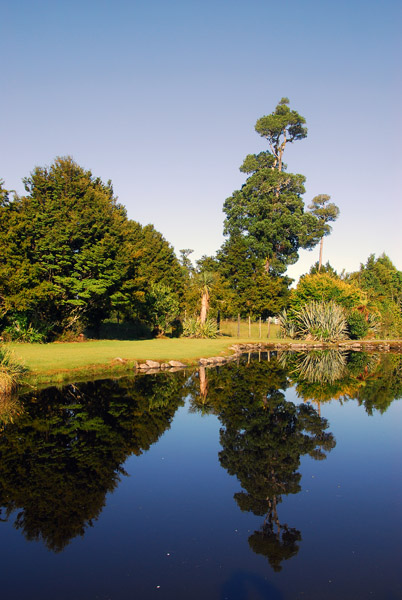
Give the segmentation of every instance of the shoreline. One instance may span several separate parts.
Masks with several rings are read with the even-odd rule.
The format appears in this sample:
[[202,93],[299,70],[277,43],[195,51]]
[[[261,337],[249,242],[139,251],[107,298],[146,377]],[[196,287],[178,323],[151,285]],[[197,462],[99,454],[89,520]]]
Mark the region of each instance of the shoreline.
[[[243,340],[233,344],[233,337],[217,356],[211,351],[199,356],[188,359],[153,359],[140,360],[120,357],[116,357],[107,362],[94,364],[89,362],[76,368],[37,371],[33,370],[28,373],[21,384],[20,389],[38,388],[47,385],[63,385],[74,382],[92,379],[126,376],[130,374],[153,374],[161,372],[174,372],[199,366],[208,367],[222,365],[237,359],[241,354],[276,351],[304,352],[326,350],[379,352],[384,353],[393,352],[402,353],[402,340],[348,340],[337,342],[298,341],[285,340],[283,341],[275,340],[263,342],[254,340],[250,342]],[[80,344],[81,348],[85,348],[85,344]]]

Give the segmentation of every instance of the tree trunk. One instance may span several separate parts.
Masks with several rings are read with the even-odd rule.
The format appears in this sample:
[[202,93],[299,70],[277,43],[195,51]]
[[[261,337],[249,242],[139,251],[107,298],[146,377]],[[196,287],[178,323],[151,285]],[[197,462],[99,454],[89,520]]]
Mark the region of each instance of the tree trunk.
[[204,289],[202,296],[201,303],[201,307],[200,320],[201,324],[204,324],[206,320],[209,307],[209,294],[207,289]]
[[200,393],[201,397],[205,403],[205,401],[208,393],[208,380],[206,374],[206,370],[204,366],[200,366],[199,369],[199,375]]
[[320,271],[322,266],[322,262],[323,246],[323,238],[322,236],[320,243],[319,260],[318,272],[319,271]]

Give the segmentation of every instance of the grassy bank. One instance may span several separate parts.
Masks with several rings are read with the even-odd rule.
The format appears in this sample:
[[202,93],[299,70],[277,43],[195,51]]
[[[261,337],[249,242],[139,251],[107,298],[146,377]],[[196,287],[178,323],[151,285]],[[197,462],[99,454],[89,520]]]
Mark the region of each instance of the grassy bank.
[[[259,342],[259,338],[235,338],[224,337],[210,340],[180,338],[126,341],[110,340],[89,341],[80,343],[24,344],[8,344],[15,357],[23,363],[29,370],[28,379],[36,383],[53,382],[60,382],[76,378],[107,375],[132,369],[135,362],[142,362],[148,359],[160,361],[178,360],[188,364],[195,364],[199,358],[223,355],[230,353],[229,347],[235,343]],[[116,361],[117,358],[124,359],[127,363]]]

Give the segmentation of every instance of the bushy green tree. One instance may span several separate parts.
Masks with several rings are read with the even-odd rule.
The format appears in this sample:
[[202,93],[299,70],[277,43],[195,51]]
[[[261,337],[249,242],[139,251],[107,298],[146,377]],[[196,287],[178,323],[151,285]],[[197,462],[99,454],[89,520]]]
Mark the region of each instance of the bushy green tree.
[[30,176],[23,180],[27,195],[10,200],[10,193],[0,183],[0,328],[7,327],[9,337],[21,336],[21,323],[31,336],[52,337],[66,331],[80,332],[86,326],[95,332],[102,321],[114,313],[120,318],[152,321],[150,306],[152,285],[163,285],[170,289],[175,301],[183,303],[185,279],[182,268],[171,246],[152,225],[143,226],[127,219],[126,212],[114,196],[111,181],[106,184],[78,165],[69,157],[56,159],[50,167],[36,167]]
[[23,179],[27,195],[0,206],[0,294],[3,298],[3,311],[11,315],[15,312],[24,312],[34,321],[53,325],[54,332],[73,327],[75,323],[95,324],[107,316],[111,309],[111,298],[124,281],[134,277],[134,264],[124,261],[126,241],[123,232],[126,215],[122,206],[117,203],[110,182],[106,184],[76,164],[71,158],[59,158],[48,168],[36,167],[29,178]]
[[295,290],[292,290],[289,303],[291,309],[299,309],[309,302],[314,301],[322,303],[332,301],[346,309],[350,309],[367,306],[367,295],[353,282],[346,282],[329,272],[323,271],[319,273],[307,274],[301,277]]

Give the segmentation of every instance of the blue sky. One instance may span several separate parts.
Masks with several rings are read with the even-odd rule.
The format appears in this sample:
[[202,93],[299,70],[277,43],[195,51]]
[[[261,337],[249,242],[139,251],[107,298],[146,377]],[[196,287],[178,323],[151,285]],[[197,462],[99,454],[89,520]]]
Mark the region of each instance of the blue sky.
[[[170,0],[131,1],[125,0],[9,0],[2,3],[0,49],[2,75],[0,173],[7,188],[23,192],[22,180],[36,165],[50,165],[56,156],[69,155],[105,181],[111,179],[120,202],[126,206],[129,217],[143,224],[152,223],[176,249],[193,248],[194,258],[215,253],[223,241],[223,201],[246,180],[238,168],[247,154],[261,151],[267,146],[254,130],[256,119],[271,112],[284,95],[307,120],[308,139],[295,143],[285,154],[288,170],[307,176],[305,203],[318,193],[328,193],[342,212],[324,246],[324,258],[339,270],[353,271],[372,253],[386,252],[402,271],[402,245],[400,239],[402,216],[400,184],[401,164],[401,45],[402,13],[400,1],[266,0]],[[318,247],[311,252],[302,252],[300,261],[287,271],[293,278],[308,270],[318,257]]]

